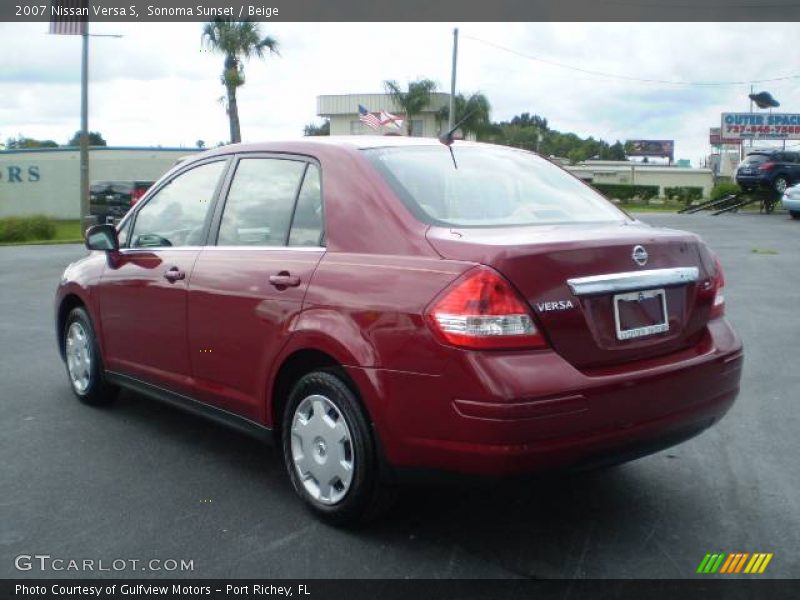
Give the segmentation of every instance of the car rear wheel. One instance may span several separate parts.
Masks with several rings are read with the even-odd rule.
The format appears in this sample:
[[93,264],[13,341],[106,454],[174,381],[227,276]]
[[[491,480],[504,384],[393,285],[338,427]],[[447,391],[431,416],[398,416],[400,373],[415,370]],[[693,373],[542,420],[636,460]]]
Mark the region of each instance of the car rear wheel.
[[295,491],[319,518],[336,525],[352,525],[374,518],[387,506],[388,491],[380,482],[376,447],[370,425],[356,396],[339,375],[328,371],[316,371],[303,376],[292,389],[284,414],[282,425],[282,444],[285,465]]
[[793,219],[800,220],[800,211],[789,211],[790,215]]
[[776,192],[782,195],[786,190],[788,186],[788,179],[783,176],[777,176],[773,182],[773,187]]
[[90,405],[100,405],[109,403],[116,396],[117,388],[105,382],[103,367],[98,345],[89,316],[85,309],[79,306],[71,311],[66,321],[63,338],[63,347],[67,373],[74,394],[83,402]]

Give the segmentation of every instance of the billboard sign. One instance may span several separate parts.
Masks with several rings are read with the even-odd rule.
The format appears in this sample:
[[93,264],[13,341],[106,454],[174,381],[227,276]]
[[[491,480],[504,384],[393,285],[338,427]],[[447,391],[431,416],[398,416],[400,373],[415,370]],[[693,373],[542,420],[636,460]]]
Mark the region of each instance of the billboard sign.
[[800,114],[792,113],[747,113],[723,113],[721,117],[721,137],[726,138],[764,140],[800,140]]
[[742,141],[741,138],[723,138],[721,134],[721,128],[717,127],[711,127],[709,133],[709,143],[714,146],[721,145],[741,145]]
[[672,161],[674,156],[674,140],[627,140],[625,146],[625,151],[628,156],[659,157],[665,157]]

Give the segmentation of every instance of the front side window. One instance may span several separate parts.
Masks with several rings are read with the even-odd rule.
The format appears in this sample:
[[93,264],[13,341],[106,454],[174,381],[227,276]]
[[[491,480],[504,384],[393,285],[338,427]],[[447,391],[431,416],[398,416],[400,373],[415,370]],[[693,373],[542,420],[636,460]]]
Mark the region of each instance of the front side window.
[[305,161],[265,158],[246,158],[239,161],[226,201],[218,237],[218,245],[240,246],[244,245],[267,246],[286,246],[297,194],[306,165]]
[[221,175],[226,165],[226,161],[218,161],[198,166],[179,175],[162,188],[138,211],[130,239],[130,247],[175,247],[201,245],[205,237],[206,219]]
[[131,228],[132,219],[129,218],[128,220],[118,226],[117,237],[118,235],[119,246],[122,248],[127,247],[129,235]]
[[474,227],[516,226],[557,223],[604,222],[626,221],[627,217],[598,193],[562,169],[535,154],[510,148],[455,144],[452,153],[443,145],[380,148],[363,150],[370,161],[384,177],[399,197],[424,222],[445,226]]

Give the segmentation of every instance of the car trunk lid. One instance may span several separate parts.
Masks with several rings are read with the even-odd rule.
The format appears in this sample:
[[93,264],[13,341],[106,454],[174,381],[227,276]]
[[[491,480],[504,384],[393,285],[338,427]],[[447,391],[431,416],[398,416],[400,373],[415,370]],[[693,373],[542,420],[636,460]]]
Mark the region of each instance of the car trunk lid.
[[[512,282],[527,301],[554,349],[577,368],[590,369],[675,352],[697,344],[703,336],[713,300],[713,259],[701,240],[693,234],[651,227],[635,221],[610,224],[582,224],[495,228],[459,228],[431,227],[427,234],[429,242],[444,258],[477,262],[495,268]],[[651,327],[645,335],[624,339],[627,330],[642,331],[642,327]],[[634,258],[635,247],[639,253],[639,265]],[[663,296],[647,290],[663,290]],[[615,299],[621,293],[629,297]],[[662,314],[666,303],[666,319]]]

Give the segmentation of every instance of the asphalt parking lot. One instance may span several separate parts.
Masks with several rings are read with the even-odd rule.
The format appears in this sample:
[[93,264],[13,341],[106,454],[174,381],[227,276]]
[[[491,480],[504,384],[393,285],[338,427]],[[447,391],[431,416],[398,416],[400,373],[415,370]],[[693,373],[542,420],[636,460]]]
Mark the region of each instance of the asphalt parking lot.
[[[723,422],[692,441],[612,470],[560,476],[490,488],[417,488],[403,492],[400,503],[381,521],[361,531],[342,531],[318,523],[294,497],[275,451],[239,434],[127,392],[109,409],[92,409],[78,403],[71,394],[55,344],[52,319],[52,294],[64,266],[85,252],[78,246],[0,247],[0,369],[2,417],[0,421],[0,578],[90,576],[412,578],[466,577],[667,578],[691,577],[706,552],[774,552],[766,577],[793,577],[800,573],[800,503],[797,492],[800,479],[800,369],[797,364],[800,329],[800,225],[783,214],[694,215],[648,214],[640,217],[654,225],[684,228],[700,233],[720,255],[726,270],[727,313],[744,339],[746,355],[742,394]],[[192,559],[194,571],[95,573],[16,571],[13,558],[20,554],[44,554],[67,559]]]

